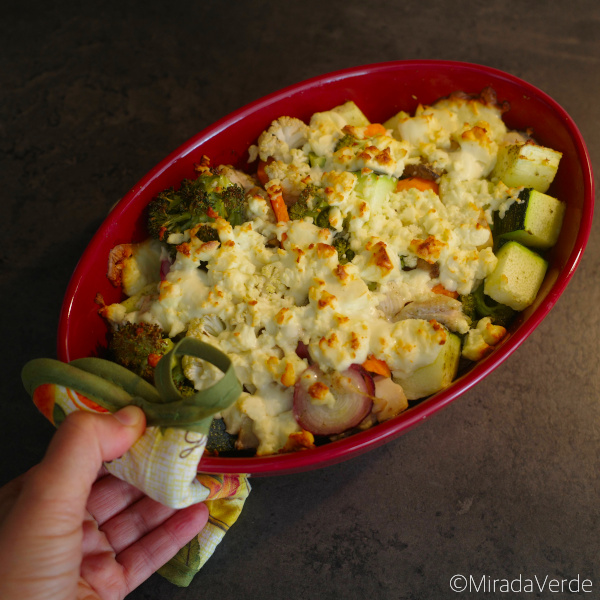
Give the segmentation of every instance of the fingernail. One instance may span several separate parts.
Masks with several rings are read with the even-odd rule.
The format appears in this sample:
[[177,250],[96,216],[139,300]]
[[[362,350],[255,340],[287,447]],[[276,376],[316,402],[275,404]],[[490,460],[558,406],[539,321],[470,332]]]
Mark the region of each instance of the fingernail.
[[114,413],[114,417],[120,422],[124,425],[129,426],[134,426],[139,423],[143,416],[143,411],[138,407],[131,405],[125,407]]

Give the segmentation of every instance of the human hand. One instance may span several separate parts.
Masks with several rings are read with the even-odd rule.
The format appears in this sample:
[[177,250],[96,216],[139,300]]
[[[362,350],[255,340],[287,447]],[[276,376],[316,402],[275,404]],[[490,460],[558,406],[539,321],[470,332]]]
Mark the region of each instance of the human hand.
[[101,415],[83,412],[72,413],[58,429],[42,462],[20,477],[0,489],[0,599],[5,600],[68,600],[121,600],[173,556],[205,526],[209,511],[203,503],[180,510],[171,509],[149,498],[132,486],[100,470],[104,461],[110,461],[124,454],[143,433],[146,421],[140,408],[130,406],[112,415]]

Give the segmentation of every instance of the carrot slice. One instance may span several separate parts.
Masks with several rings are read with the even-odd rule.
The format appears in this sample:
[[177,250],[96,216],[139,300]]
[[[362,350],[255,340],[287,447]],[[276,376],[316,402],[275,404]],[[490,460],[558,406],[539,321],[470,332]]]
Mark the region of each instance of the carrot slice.
[[378,123],[374,123],[367,126],[364,131],[364,137],[373,137],[377,135],[386,135],[386,128],[382,124]]
[[281,195],[274,198],[270,198],[272,206],[276,216],[278,222],[285,222],[289,221],[289,217],[286,205]]
[[402,179],[397,182],[396,189],[397,192],[413,188],[415,188],[421,191],[432,190],[435,194],[439,195],[439,186],[436,182],[426,179],[418,177],[407,177],[409,178]]
[[282,189],[280,185],[272,185],[267,187],[267,191],[277,222],[285,222],[289,221],[289,217],[286,204],[285,204],[282,193]]
[[155,368],[162,357],[162,355],[154,353],[152,353],[148,355],[148,364],[153,368]]
[[220,216],[219,215],[213,208],[209,206],[206,212],[207,215],[211,218],[215,219]]
[[433,293],[444,295],[455,299],[459,296],[458,292],[454,291],[450,291],[446,289],[443,285],[439,284],[436,284],[432,289]]
[[363,368],[369,372],[381,375],[385,377],[391,377],[391,372],[386,362],[373,356],[374,355],[369,355],[366,361],[362,363]]
[[269,157],[267,161],[260,160],[258,164],[257,171],[257,177],[260,182],[263,186],[269,181],[269,178],[265,171],[265,167],[273,161],[273,157]]

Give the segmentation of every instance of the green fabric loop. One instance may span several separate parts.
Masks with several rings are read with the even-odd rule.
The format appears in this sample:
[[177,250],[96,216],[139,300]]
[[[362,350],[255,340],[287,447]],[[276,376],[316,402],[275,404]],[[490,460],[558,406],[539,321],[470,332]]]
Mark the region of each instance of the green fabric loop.
[[52,359],[40,358],[28,362],[23,368],[21,374],[23,383],[25,388],[31,396],[37,387],[44,384],[55,384],[73,389],[112,412],[116,411],[125,406],[132,403],[133,396],[120,386],[95,374],[84,371],[75,366]]
[[235,394],[235,400],[241,394],[242,388],[236,376],[232,362],[226,355],[213,346],[191,337],[186,337],[177,343],[170,352],[166,354],[164,358],[160,360],[155,370],[155,385],[164,401],[169,402],[176,401],[183,397],[172,380],[172,369],[176,366],[177,357],[186,355],[201,359],[211,363],[223,372],[223,377],[209,388],[196,392],[193,397],[197,398],[207,410],[206,417],[227,407],[234,401],[230,398]]
[[[111,361],[98,358],[84,358],[75,360],[68,364],[52,359],[35,359],[27,363],[22,370],[22,380],[30,396],[39,385],[50,383],[74,389],[111,412],[115,412],[127,405],[138,405],[145,413],[148,426],[176,427],[207,434],[214,414],[230,406],[243,392],[229,358],[216,348],[194,338],[183,338],[159,361],[155,371],[156,388],[137,375]],[[211,362],[224,373],[223,377],[212,386],[188,396],[181,395],[172,378],[172,370],[178,356],[191,356]]]
[[160,395],[155,387],[147,381],[128,369],[118,364],[102,359],[93,357],[72,360],[69,364],[82,370],[98,376],[122,388],[132,396],[138,396],[146,399],[150,402],[161,402]]

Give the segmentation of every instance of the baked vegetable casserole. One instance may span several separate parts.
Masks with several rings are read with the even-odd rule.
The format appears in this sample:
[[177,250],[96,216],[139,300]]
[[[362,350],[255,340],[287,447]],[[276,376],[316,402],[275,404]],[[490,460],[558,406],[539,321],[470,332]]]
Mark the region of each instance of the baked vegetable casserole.
[[[212,423],[209,452],[265,455],[304,449],[365,429],[392,418],[420,400],[450,385],[460,369],[486,356],[503,339],[514,316],[534,302],[548,266],[543,253],[558,241],[565,203],[546,193],[558,169],[561,153],[537,144],[532,131],[508,131],[502,117],[508,108],[488,88],[476,97],[457,92],[411,114],[400,112],[383,123],[372,123],[352,101],[312,115],[308,123],[285,115],[272,122],[250,149],[247,172],[228,165],[212,165],[208,156],[195,165],[195,177],[159,194],[148,206],[148,240],[116,246],[111,253],[107,276],[125,292],[122,303],[100,306],[111,332],[108,352],[113,359],[152,381],[154,367],[177,339],[188,335],[215,346],[230,357],[244,392]],[[213,364],[184,355],[173,374],[182,392],[209,388],[222,374]]]

